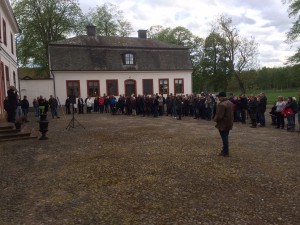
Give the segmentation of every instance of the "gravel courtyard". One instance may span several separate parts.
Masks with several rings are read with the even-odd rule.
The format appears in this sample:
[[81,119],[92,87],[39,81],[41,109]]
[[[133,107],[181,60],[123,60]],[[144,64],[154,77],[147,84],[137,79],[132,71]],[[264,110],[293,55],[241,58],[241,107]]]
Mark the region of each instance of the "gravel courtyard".
[[[266,224],[298,225],[300,220],[300,134],[275,129],[268,123],[266,128],[250,129],[249,125],[235,124],[230,136],[230,157],[226,158],[217,156],[221,147],[221,140],[213,122],[184,117],[181,121],[165,116],[160,118],[103,114],[75,115],[75,117],[85,129],[75,121],[75,128],[66,129],[71,117],[56,119],[49,119],[48,140],[41,141],[37,139],[0,143],[0,224],[7,225],[23,224],[28,225],[92,224],[115,225],[157,225],[236,224],[262,225]],[[31,126],[38,130],[37,118],[31,117],[27,126]]]

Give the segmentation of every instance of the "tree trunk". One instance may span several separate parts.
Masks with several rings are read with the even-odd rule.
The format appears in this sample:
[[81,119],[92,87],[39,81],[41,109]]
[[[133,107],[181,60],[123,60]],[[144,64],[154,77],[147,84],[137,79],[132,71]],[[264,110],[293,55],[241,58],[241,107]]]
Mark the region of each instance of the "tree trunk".
[[244,84],[242,80],[237,73],[234,73],[234,75],[238,82],[239,88],[242,94],[245,94],[246,92],[246,90]]

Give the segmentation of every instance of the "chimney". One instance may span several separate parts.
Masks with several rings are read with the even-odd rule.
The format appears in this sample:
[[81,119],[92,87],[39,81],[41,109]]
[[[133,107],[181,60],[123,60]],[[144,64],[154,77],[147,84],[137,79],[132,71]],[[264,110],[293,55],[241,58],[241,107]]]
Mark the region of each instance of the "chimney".
[[138,30],[138,38],[148,39],[147,38],[147,30]]
[[95,26],[90,24],[91,25],[87,25],[86,29],[87,27],[87,35],[90,36],[96,36],[96,28],[95,30],[96,27]]

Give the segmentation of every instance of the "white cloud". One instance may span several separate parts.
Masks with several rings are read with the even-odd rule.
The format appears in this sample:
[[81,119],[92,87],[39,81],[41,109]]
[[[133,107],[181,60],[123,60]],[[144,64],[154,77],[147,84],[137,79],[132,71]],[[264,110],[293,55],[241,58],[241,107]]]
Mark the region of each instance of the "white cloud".
[[[90,8],[109,2],[119,7],[124,13],[125,18],[130,21],[136,31],[140,29],[147,29],[154,25],[160,25],[173,28],[177,26],[183,26],[187,28],[194,34],[204,38],[208,35],[210,24],[218,15],[225,14],[231,17],[239,30],[241,35],[247,37],[254,37],[259,44],[259,50],[260,54],[259,58],[261,66],[283,66],[287,57],[292,55],[295,50],[295,46],[292,48],[284,42],[286,38],[286,33],[293,22],[288,17],[287,6],[282,5],[281,1],[267,0],[249,0],[245,1],[237,0],[191,0],[187,1],[179,0],[107,0],[79,0],[82,10],[86,11]],[[137,33],[134,33],[130,36],[137,36]]]

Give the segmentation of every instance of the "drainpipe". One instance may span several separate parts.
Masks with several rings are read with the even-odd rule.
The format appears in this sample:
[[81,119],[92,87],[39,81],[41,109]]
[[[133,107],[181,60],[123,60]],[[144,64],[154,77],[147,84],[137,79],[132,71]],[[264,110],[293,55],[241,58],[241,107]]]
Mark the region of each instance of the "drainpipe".
[[15,48],[16,53],[17,63],[17,73],[18,87],[20,99],[22,99],[20,85],[19,70],[19,58],[17,53],[18,47],[18,40],[21,36],[22,35],[22,31],[20,30],[19,30],[20,32],[15,39],[16,45],[16,50]]
[[57,97],[56,93],[55,80],[55,75],[54,75],[52,70],[51,69],[51,61],[49,47],[49,43],[48,45],[48,58],[49,70],[51,77],[52,75],[53,81],[53,94],[56,99]]

